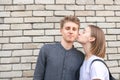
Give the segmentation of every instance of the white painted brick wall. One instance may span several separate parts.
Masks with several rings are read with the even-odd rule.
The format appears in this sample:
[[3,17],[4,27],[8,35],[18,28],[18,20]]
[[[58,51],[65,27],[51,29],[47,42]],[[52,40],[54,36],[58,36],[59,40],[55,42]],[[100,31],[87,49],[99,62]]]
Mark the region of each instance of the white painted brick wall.
[[28,78],[25,77],[21,78],[14,78],[11,80],[34,80],[32,78]]
[[4,23],[23,23],[23,18],[5,18],[4,21]]
[[46,17],[46,22],[60,22],[60,20],[64,17]]
[[0,17],[10,17],[10,12],[0,12]]
[[69,10],[85,10],[85,6],[81,5],[66,5],[66,9]]
[[23,77],[24,76],[30,77],[33,76],[34,72],[34,70],[31,70],[27,71],[29,70],[25,71],[24,69],[23,73]]
[[52,23],[35,23],[34,25],[33,23],[33,28],[36,29],[50,29],[54,28],[54,24]]
[[94,0],[76,0],[77,4],[94,4],[95,3]]
[[11,12],[11,16],[14,17],[27,17],[32,16],[32,11],[19,11],[17,12]]
[[9,43],[9,38],[0,38],[0,43]]
[[43,36],[41,37],[33,37],[33,42],[53,42],[54,41],[54,37],[50,36]]
[[24,30],[24,35],[27,35],[25,36],[30,35],[44,35],[44,30]]
[[29,63],[25,64],[13,64],[12,69],[15,70],[30,70],[31,68],[31,64]]
[[114,11],[96,11],[96,16],[114,16]]
[[24,49],[37,49],[41,47],[42,45],[43,47],[43,43],[24,43],[23,46]]
[[33,16],[53,16],[53,11],[33,11]]
[[107,29],[107,33],[110,34],[120,34],[120,29]]
[[25,19],[24,17],[24,22],[27,23],[31,23],[40,22],[44,22],[44,18],[38,17],[26,17]]
[[93,11],[76,11],[76,14],[74,15],[81,16],[95,16],[95,12]]
[[45,8],[45,6],[43,5],[26,5],[26,10],[44,10]]
[[86,5],[86,10],[104,10],[104,5]]
[[31,57],[21,57],[21,63],[27,63],[36,62],[37,58],[38,57],[31,56],[33,57],[29,56]]
[[25,10],[25,6],[23,5],[6,5],[5,8],[6,11],[12,11],[16,10],[17,11],[21,10]]
[[7,71],[9,72],[4,72],[0,73],[0,78],[8,78],[9,79],[13,77],[15,78],[16,77],[22,77],[22,71]]
[[75,0],[56,0],[56,4],[75,4]]
[[45,9],[46,7],[46,10],[64,10],[64,7],[66,6],[62,5],[46,5]]
[[22,36],[22,31],[20,30],[14,30],[10,31],[11,30],[7,31],[3,31],[3,36]]
[[0,30],[6,30],[10,29],[10,25],[6,24],[0,24]]
[[116,28],[115,23],[110,23],[105,22],[101,23],[98,23],[96,24],[102,28],[107,28],[107,29],[111,28],[115,28],[115,26]]
[[74,11],[55,11],[55,16],[61,16],[70,15],[74,15]]
[[87,17],[87,22],[105,22],[105,18],[103,17]]
[[12,56],[32,56],[32,50],[15,50],[12,52]]
[[96,0],[96,4],[113,4],[113,0]]
[[11,43],[23,43],[28,42],[32,42],[32,38],[30,37],[11,37],[10,40]]
[[13,4],[33,4],[34,2],[34,0],[13,0]]
[[4,10],[4,6],[0,6],[0,11],[3,11]]
[[11,53],[13,52],[9,51],[0,51],[0,57],[11,57]]
[[6,50],[9,49],[22,49],[22,44],[3,44],[2,48],[3,50],[6,49]]
[[117,39],[116,35],[106,35],[106,40],[112,41],[113,40],[117,40]]
[[10,71],[12,69],[12,65],[0,65],[0,71]]
[[120,4],[120,0],[115,0],[116,5],[117,4]]
[[34,0],[36,4],[54,4],[56,2],[53,0]]
[[105,5],[105,10],[119,10],[120,8],[120,6],[116,5]]
[[32,25],[30,24],[11,24],[11,29],[15,30],[13,29],[20,30],[32,29]]
[[12,0],[0,0],[0,4],[12,4]]
[[19,63],[20,62],[20,58],[16,57],[11,57],[9,58],[1,58],[1,63]]
[[45,35],[60,35],[60,33],[61,35],[60,30],[45,30]]
[[0,23],[3,23],[4,22],[4,18],[0,18]]
[[[120,80],[120,28],[120,0],[0,0],[0,80],[33,80],[34,69],[35,69],[38,54],[40,49],[43,45],[48,43],[52,43],[56,41],[60,41],[61,39],[61,35],[59,29],[60,29],[60,25],[59,23],[62,18],[66,15],[75,15],[79,18],[81,23],[80,25],[81,29],[79,30],[83,30],[87,25],[92,24],[99,26],[102,28],[105,34],[106,38],[106,48],[107,46],[105,60],[108,65],[110,68],[110,70],[115,78],[117,78],[117,80]],[[83,51],[82,47],[79,43],[75,42],[74,44],[78,49]]]

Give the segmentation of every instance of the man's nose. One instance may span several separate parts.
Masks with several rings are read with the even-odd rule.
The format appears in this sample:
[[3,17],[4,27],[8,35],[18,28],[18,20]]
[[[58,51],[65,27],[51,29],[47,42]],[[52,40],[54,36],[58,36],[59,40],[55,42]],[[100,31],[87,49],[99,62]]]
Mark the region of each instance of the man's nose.
[[73,33],[73,31],[74,30],[70,29],[70,33]]

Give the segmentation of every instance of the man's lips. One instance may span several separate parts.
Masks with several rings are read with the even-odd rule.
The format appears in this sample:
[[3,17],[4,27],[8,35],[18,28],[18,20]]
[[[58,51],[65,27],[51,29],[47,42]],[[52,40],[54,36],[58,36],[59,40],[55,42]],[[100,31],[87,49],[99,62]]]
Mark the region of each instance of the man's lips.
[[69,38],[73,38],[75,36],[69,35],[68,36]]

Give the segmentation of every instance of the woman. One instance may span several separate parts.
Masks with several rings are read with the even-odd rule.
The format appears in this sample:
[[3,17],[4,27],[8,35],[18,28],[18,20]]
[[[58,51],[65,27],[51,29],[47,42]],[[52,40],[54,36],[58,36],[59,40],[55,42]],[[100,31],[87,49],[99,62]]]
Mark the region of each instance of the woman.
[[79,80],[109,80],[109,73],[107,68],[103,63],[99,61],[95,61],[95,62],[91,64],[92,61],[96,59],[101,59],[102,61],[105,55],[105,49],[106,51],[105,44],[105,36],[103,31],[99,27],[92,25],[90,25],[86,28],[85,28],[83,32],[79,34],[77,41],[82,45],[86,56],[85,55],[85,59],[82,66],[80,70],[80,76]]

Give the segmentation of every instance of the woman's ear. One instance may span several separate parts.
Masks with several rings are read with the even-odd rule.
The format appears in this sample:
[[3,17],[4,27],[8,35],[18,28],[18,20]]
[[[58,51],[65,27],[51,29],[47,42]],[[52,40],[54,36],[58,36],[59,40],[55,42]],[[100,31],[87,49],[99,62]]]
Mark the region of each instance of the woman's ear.
[[90,39],[90,43],[91,42],[95,41],[96,38],[94,37],[90,37],[89,41]]

